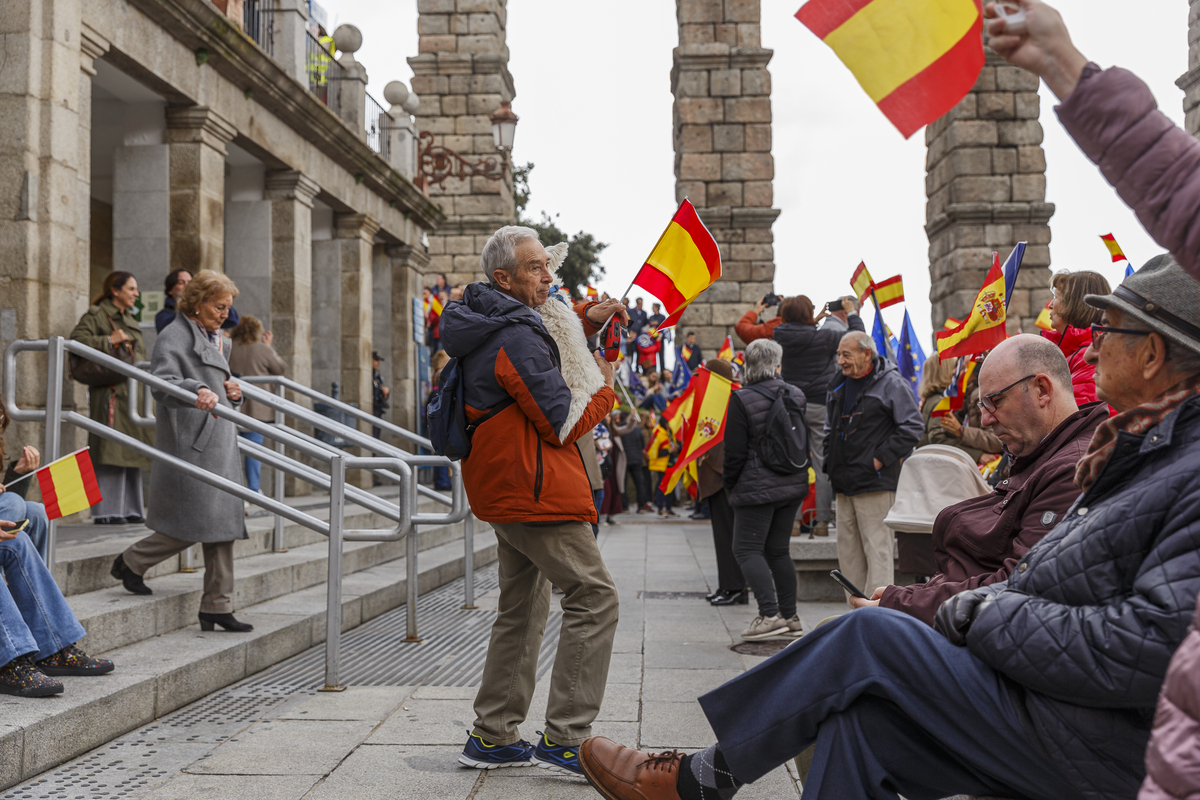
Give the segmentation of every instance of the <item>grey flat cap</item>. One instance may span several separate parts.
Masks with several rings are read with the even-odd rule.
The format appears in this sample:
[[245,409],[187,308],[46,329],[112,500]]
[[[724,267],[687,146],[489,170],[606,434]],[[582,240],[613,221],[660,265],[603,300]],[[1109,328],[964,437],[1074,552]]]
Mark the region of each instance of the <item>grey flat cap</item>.
[[1134,317],[1162,336],[1194,352],[1200,353],[1200,284],[1183,270],[1170,255],[1164,254],[1152,259],[1136,272],[1127,278],[1110,295],[1087,295],[1084,300],[1091,306],[1102,309],[1114,307],[1126,315]]

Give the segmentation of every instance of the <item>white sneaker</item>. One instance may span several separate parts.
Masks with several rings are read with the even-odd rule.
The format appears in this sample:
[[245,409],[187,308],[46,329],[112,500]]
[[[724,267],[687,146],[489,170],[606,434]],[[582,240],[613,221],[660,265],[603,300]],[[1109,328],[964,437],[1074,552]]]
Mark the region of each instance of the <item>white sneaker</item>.
[[772,637],[789,631],[789,624],[780,616],[776,615],[769,617],[757,616],[747,629],[742,632],[741,639],[748,641],[753,641]]
[[803,635],[803,627],[798,615],[794,615],[789,619],[785,620],[788,629],[782,635],[793,638],[798,638]]

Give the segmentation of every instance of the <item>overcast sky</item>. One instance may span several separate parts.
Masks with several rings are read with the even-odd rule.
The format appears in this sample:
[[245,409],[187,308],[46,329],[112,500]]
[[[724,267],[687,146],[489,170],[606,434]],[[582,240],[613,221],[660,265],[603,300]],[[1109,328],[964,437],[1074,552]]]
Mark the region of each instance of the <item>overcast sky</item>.
[[[661,233],[675,208],[669,74],[677,33],[674,1],[610,0],[600,5],[550,0],[508,0],[508,43],[517,95],[512,106],[520,116],[513,161],[533,161],[531,213],[550,212],[566,232],[586,230],[610,245],[601,256],[607,273],[598,286],[614,294],[624,290]],[[773,78],[775,206],[783,210],[775,225],[776,290],[785,294],[807,293],[817,304],[847,292],[850,273],[864,259],[876,280],[903,273],[909,310],[924,344],[931,332],[924,184],[924,132],[904,141],[824,44],[792,17],[802,0],[762,0],[764,46],[776,51],[769,67]],[[1043,84],[1041,113],[1047,161],[1047,201],[1054,203],[1052,269],[1096,269],[1117,283],[1124,267],[1112,264],[1098,236],[1112,231],[1136,267],[1161,251],[1056,121],[1053,96]],[[1149,84],[1165,113],[1182,125],[1182,93],[1173,82],[1187,70],[1187,4],[1184,0],[1159,0],[1134,4],[1112,0],[1058,0],[1076,44],[1092,61],[1129,68]],[[378,100],[387,81],[412,79],[405,57],[417,53],[415,0],[324,0],[331,22],[356,24],[365,36],[358,58],[370,75],[369,90]],[[897,334],[904,310],[897,305],[883,313]]]

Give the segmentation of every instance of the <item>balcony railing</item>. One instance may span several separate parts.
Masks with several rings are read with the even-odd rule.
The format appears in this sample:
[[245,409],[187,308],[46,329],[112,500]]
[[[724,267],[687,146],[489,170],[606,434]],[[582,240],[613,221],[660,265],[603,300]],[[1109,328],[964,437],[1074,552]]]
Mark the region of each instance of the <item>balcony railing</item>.
[[345,71],[325,46],[309,33],[306,42],[306,67],[310,92],[328,106],[333,111],[341,117],[341,89],[345,76]]
[[244,32],[259,45],[266,54],[274,57],[273,40],[273,19],[278,10],[274,8],[275,0],[244,0],[243,22]]
[[368,143],[371,148],[386,160],[390,159],[390,130],[392,119],[378,102],[368,93],[366,97],[366,114],[365,125]]

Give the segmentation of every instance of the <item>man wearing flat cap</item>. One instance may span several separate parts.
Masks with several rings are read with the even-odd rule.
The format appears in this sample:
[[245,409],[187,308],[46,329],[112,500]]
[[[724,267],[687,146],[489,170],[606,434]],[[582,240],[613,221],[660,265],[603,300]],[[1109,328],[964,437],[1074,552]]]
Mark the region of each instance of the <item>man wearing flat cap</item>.
[[1022,557],[1007,580],[955,595],[940,605],[933,628],[908,615],[887,608],[864,608],[823,625],[775,656],[698,699],[718,742],[694,755],[642,753],[597,736],[581,744],[580,763],[593,786],[609,800],[729,800],[743,783],[753,782],[815,743],[812,765],[804,784],[806,800],[952,796],[960,794],[1054,800],[1104,800],[1135,797],[1145,774],[1144,758],[1157,698],[1171,657],[1188,630],[1200,585],[1200,286],[1165,254],[1152,260],[1109,295],[1086,297],[1105,313],[1085,357],[1096,366],[1097,394],[1120,412],[1100,425],[1075,473],[1081,494],[1059,523]]

